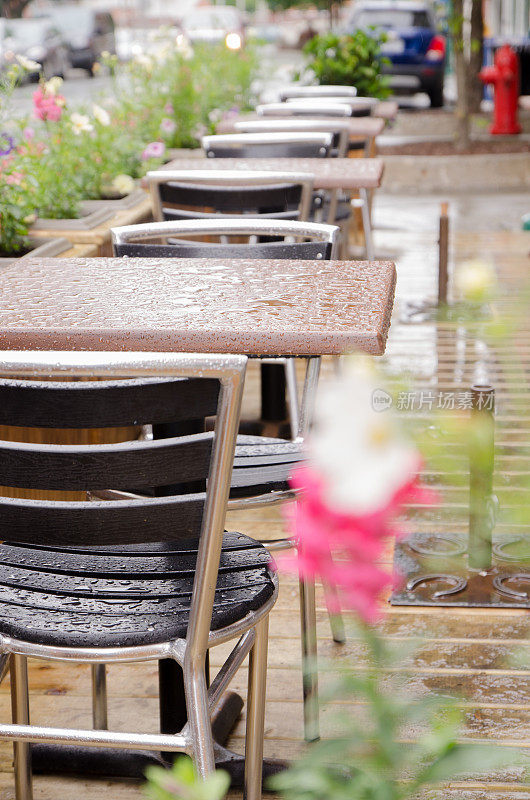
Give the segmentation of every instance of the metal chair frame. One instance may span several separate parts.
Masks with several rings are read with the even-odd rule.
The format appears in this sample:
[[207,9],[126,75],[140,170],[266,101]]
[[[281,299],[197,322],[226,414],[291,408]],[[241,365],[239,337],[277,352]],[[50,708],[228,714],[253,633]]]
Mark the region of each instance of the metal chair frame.
[[279,91],[279,95],[281,102],[285,102],[287,99],[301,97],[357,97],[357,90],[355,86],[327,85],[317,85],[303,86],[295,85]]
[[325,99],[317,105],[313,100],[313,104],[297,104],[293,102],[260,104],[256,107],[256,111],[259,116],[270,117],[316,117],[320,116],[331,117],[352,117],[352,106],[345,101],[345,98],[340,98],[340,102],[330,103]]
[[294,105],[300,107],[310,107],[316,110],[328,106],[332,106],[336,104],[349,106],[352,110],[352,115],[355,115],[355,111],[369,111],[368,115],[372,114],[374,109],[379,102],[376,98],[362,96],[349,97],[340,95],[332,95],[324,97],[289,97],[285,102],[290,105]]
[[317,132],[330,133],[338,140],[337,157],[346,157],[348,152],[349,138],[349,129],[347,124],[338,119],[334,125],[320,119],[307,119],[288,118],[284,119],[271,119],[240,121],[235,123],[234,127],[237,133],[273,133],[280,132],[284,133]]
[[[256,218],[236,220],[200,220],[197,224],[189,222],[164,222],[127,226],[111,230],[113,243],[124,243],[136,238],[142,240],[155,236],[183,235],[189,231],[195,231],[197,235],[206,233],[219,234],[228,230],[236,234],[253,232],[265,235],[278,234],[312,237],[318,235],[325,241],[331,241],[335,251],[337,244],[337,228],[322,224],[281,221],[266,221]],[[318,683],[316,665],[316,610],[314,581],[300,580],[300,591],[302,649],[305,663],[311,665],[304,675],[304,723],[305,737],[309,742],[319,737],[318,709],[315,700],[318,695]],[[309,357],[307,361],[304,385],[301,403],[298,407],[298,393],[294,358],[286,359],[286,374],[290,405],[293,441],[302,442],[308,430],[313,411],[321,364],[321,357]],[[297,498],[293,489],[228,500],[228,510],[244,510],[279,504]],[[344,628],[340,615],[329,612],[333,640],[340,644],[345,641]],[[282,539],[263,542],[270,551],[279,550],[298,546],[293,539]],[[332,589],[325,586],[328,608],[333,606],[331,601]],[[123,493],[106,492],[105,499],[124,497]],[[266,362],[278,363],[280,359],[262,359]]]
[[[240,186],[265,187],[285,183],[299,184],[302,188],[302,192],[299,210],[299,219],[303,221],[308,219],[310,211],[313,188],[313,179],[311,175],[303,172],[250,170],[225,170],[217,172],[198,169],[189,170],[159,170],[148,172],[146,176],[149,187],[153,205],[153,215],[156,221],[164,221],[163,208],[159,189],[160,185],[171,182],[182,183],[186,182],[193,185],[229,187]],[[237,220],[239,216],[235,215],[233,219]]]
[[280,145],[295,146],[313,145],[319,148],[319,155],[325,157],[329,155],[333,144],[333,135],[320,132],[309,132],[305,131],[296,133],[282,132],[260,133],[239,133],[202,136],[201,144],[208,158],[215,157],[211,149],[216,145],[234,149],[234,157],[245,157],[238,155],[237,150],[243,148],[247,145],[264,146],[271,145],[282,146]]
[[[238,426],[247,359],[243,356],[203,354],[80,352],[11,352],[1,352],[2,373],[6,376],[51,377],[71,376],[86,377],[198,377],[219,379],[220,388],[213,449],[200,538],[189,620],[186,638],[146,646],[93,648],[47,646],[0,636],[0,674],[4,674],[10,661],[13,724],[0,724],[0,740],[14,741],[16,800],[32,800],[32,788],[30,743],[79,743],[91,746],[189,752],[194,759],[200,775],[206,776],[215,770],[214,749],[210,719],[223,694],[246,655],[250,655],[246,745],[245,794],[247,800],[260,800],[261,793],[268,615],[277,597],[277,580],[274,594],[261,608],[235,623],[212,633],[210,626]],[[132,661],[175,659],[183,668],[189,722],[176,735],[124,733],[105,730],[104,663]],[[104,729],[96,730],[69,729],[30,725],[26,657],[58,661],[80,661],[91,664],[98,703],[94,707],[94,720]],[[211,685],[207,688],[204,666],[207,649],[236,637],[240,638]]]

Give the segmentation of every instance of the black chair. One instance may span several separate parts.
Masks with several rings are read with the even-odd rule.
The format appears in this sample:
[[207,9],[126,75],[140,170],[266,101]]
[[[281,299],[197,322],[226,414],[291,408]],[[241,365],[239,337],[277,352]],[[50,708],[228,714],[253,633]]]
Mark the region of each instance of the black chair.
[[[307,359],[306,375],[302,401],[299,409],[294,359],[284,359],[289,392],[292,441],[256,436],[239,436],[235,456],[229,508],[235,509],[259,507],[293,499],[294,494],[288,487],[287,480],[293,468],[303,457],[302,444],[310,418],[320,370],[320,358]],[[315,258],[314,250],[308,250],[310,244],[319,246],[318,258],[333,258],[337,234],[337,227],[311,223],[244,219],[238,220],[149,223],[116,228],[111,231],[115,255],[171,256],[177,253],[182,254],[181,245],[151,245],[143,243],[151,238],[211,234],[231,232],[235,234],[272,233],[322,240],[318,242],[286,243],[282,245],[261,244],[243,245],[219,245],[215,256],[224,251],[225,257],[243,257],[243,249],[259,258],[269,256],[272,247],[276,247],[276,257],[291,258]],[[300,580],[301,633],[303,653],[310,668],[304,676],[304,723],[306,740],[318,739],[318,712],[316,701],[318,691],[316,667],[316,618],[314,581]],[[340,616],[329,611],[333,638],[338,643],[344,642],[344,630]],[[297,545],[291,540],[267,541],[267,546],[271,551]],[[196,257],[205,258],[211,255],[211,245],[205,246],[201,243],[194,248]],[[271,359],[265,368],[277,371],[280,359]],[[262,406],[267,401],[264,376],[262,383]],[[326,599],[330,602],[331,588],[326,587]],[[328,602],[330,609],[337,604]],[[188,247],[184,252],[188,256],[190,252]]]
[[149,172],[146,177],[149,185],[153,206],[154,220],[184,220],[227,219],[258,216],[264,219],[305,220],[309,216],[313,184],[312,175],[277,170],[276,172],[227,170],[220,173],[198,168],[194,170],[160,170]]
[[324,158],[330,156],[333,146],[333,134],[317,132],[308,132],[286,133],[278,132],[276,133],[264,133],[232,134],[204,136],[201,142],[207,158]]
[[[178,494],[158,497],[129,496],[104,502],[0,498],[0,659],[10,658],[13,724],[0,724],[0,740],[14,740],[17,800],[32,800],[30,742],[124,747],[145,750],[190,752],[203,777],[215,768],[210,714],[247,653],[251,653],[246,751],[246,798],[260,799],[268,615],[278,592],[265,547],[239,533],[223,534],[246,363],[245,356],[111,354],[3,353],[2,374],[31,374],[35,380],[0,379],[0,425],[29,427],[96,428],[157,422],[186,428],[195,418],[216,415],[215,431],[174,435],[170,438],[95,445],[61,445],[0,442],[0,484],[25,489],[80,491],[179,484]],[[113,662],[173,659],[183,668],[188,724],[179,734],[114,733],[103,730],[73,730],[30,725],[26,657],[91,663],[94,667]],[[205,673],[206,654],[211,646],[235,638],[239,640],[209,690]],[[65,375],[81,377],[79,382],[50,382],[49,377]],[[83,376],[100,377],[102,381],[82,380]],[[117,374],[131,379],[112,379]]]

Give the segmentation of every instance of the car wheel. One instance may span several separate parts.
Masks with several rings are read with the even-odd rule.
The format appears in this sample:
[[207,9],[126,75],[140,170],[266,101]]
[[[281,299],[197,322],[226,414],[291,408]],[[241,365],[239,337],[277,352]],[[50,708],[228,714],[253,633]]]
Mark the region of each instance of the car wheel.
[[444,103],[443,87],[443,83],[440,83],[428,91],[428,94],[430,101],[431,108],[439,108],[443,107]]

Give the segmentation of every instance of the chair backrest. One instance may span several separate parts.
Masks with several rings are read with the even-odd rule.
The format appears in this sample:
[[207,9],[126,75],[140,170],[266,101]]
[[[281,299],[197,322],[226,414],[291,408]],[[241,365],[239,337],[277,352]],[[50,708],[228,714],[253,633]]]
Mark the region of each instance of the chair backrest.
[[[207,491],[176,496],[93,502],[16,499],[0,497],[0,539],[30,545],[58,546],[100,546],[186,540],[199,537],[197,569],[190,618],[191,634],[204,642],[204,622],[199,621],[202,610],[209,629],[228,498],[247,357],[203,354],[85,353],[32,353],[0,352],[0,373],[9,377],[0,379],[0,424],[9,426],[86,428],[159,422],[182,422],[213,414],[216,418],[214,433],[200,433],[152,441],[137,441],[99,445],[54,445],[0,441],[0,484],[26,488],[80,490],[114,487],[156,486],[207,481]],[[49,379],[66,376],[104,378],[68,383]],[[30,375],[31,380],[20,380],[19,375]]]
[[357,94],[357,89],[353,86],[329,85],[316,85],[306,86],[294,85],[284,89],[279,92],[279,98],[282,102],[290,98],[303,97],[355,97]]
[[358,97],[330,96],[328,97],[307,97],[287,98],[286,104],[304,108],[317,109],[321,109],[327,106],[342,105],[350,106],[351,110],[351,116],[357,117],[362,116],[371,116],[379,101],[375,98],[371,97]]
[[293,133],[308,132],[331,133],[333,137],[332,156],[345,157],[348,151],[349,137],[348,122],[337,118],[336,124],[316,118],[288,118],[274,119],[245,120],[239,121],[234,124],[235,131],[239,133]]
[[304,220],[309,216],[313,184],[312,176],[306,173],[250,171],[245,172],[230,170],[215,172],[197,169],[193,170],[161,170],[149,172],[146,177],[149,185],[153,204],[154,220],[179,220],[204,219],[245,215],[266,217],[272,219]]
[[212,158],[234,157],[238,158],[329,157],[333,144],[333,134],[314,132],[288,133],[277,133],[264,133],[234,134],[206,136],[202,140],[202,145],[207,157]]
[[259,116],[270,117],[339,117],[353,117],[352,106],[344,102],[326,103],[317,103],[315,99],[312,105],[299,105],[293,102],[259,104],[256,108],[256,111]]
[[[159,222],[119,227],[111,230],[114,253],[116,256],[165,258],[176,257],[199,258],[307,259],[328,260],[336,256],[339,228],[335,226],[316,223],[263,220],[259,218],[225,219],[215,219],[175,222]],[[213,244],[202,242],[179,241],[165,244],[159,242],[174,237],[187,238],[191,236],[231,236],[288,237],[299,241],[273,241],[248,244]],[[158,243],[147,243],[153,239]]]

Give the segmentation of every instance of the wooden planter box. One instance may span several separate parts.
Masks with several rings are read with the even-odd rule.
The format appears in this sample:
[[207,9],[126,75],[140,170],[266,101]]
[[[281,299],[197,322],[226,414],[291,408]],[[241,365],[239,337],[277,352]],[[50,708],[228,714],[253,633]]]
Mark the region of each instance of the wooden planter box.
[[57,237],[41,240],[36,237],[30,237],[31,251],[22,256],[0,257],[0,267],[9,265],[15,261],[30,258],[35,256],[40,257],[54,257],[56,256],[63,257],[65,253],[70,250],[71,244],[66,238],[62,238]]
[[85,201],[84,208],[88,213],[77,220],[38,220],[31,232],[43,238],[55,238],[59,236],[65,238],[73,245],[91,245],[94,249],[93,255],[100,256],[112,256],[110,229],[117,226],[133,224],[152,220],[152,209],[150,197],[142,190],[138,190],[128,197],[118,200]]

